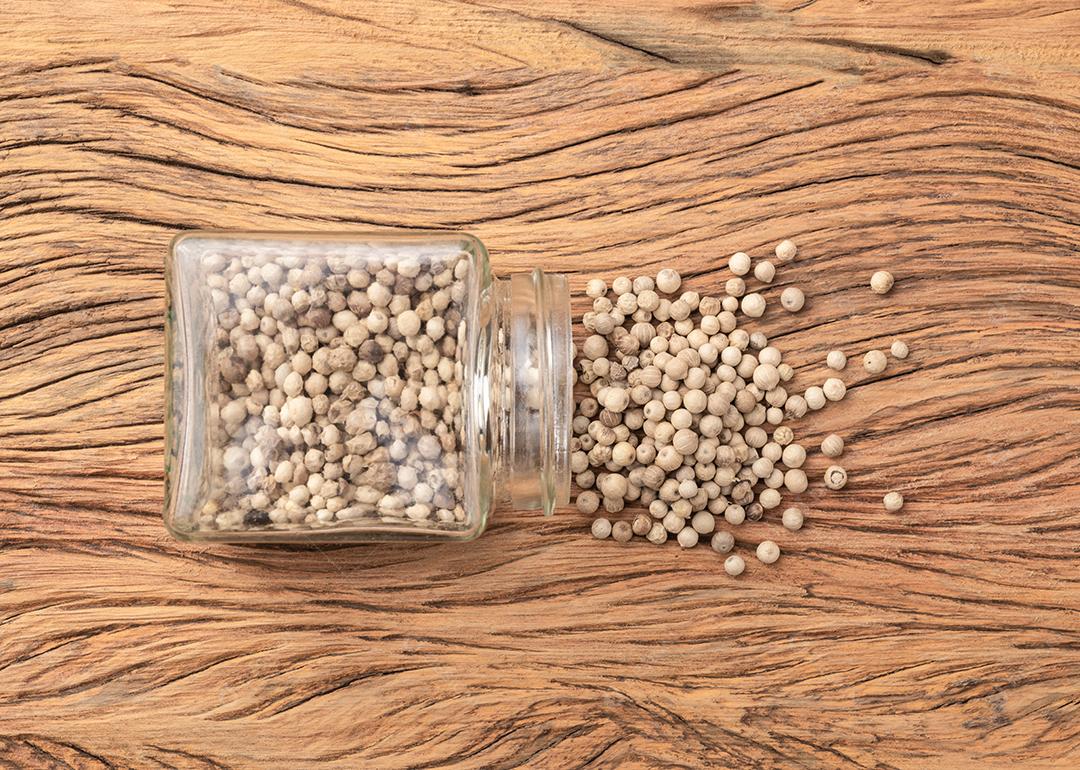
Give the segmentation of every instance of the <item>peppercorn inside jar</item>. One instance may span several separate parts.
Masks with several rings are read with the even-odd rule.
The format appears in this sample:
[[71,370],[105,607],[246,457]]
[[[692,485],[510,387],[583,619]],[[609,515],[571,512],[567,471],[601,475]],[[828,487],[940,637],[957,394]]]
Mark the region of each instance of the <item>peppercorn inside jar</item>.
[[332,235],[193,232],[175,238],[168,263],[166,469],[165,524],[180,539],[252,542],[471,539],[481,533],[496,502],[550,512],[569,499],[569,448],[573,377],[569,298],[565,277],[534,271],[494,280],[484,246],[475,237],[454,233]]

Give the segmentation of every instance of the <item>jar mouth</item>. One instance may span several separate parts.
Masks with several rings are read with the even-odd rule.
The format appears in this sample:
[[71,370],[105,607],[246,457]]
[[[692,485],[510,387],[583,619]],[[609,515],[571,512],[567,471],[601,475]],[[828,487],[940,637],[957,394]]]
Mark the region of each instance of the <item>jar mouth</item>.
[[530,272],[512,274],[508,279],[497,281],[495,288],[498,343],[493,353],[498,366],[493,381],[498,405],[494,410],[501,450],[496,461],[499,498],[517,509],[541,509],[549,516],[558,506],[568,504],[570,492],[569,446],[571,430],[573,387],[572,348],[569,291],[565,276],[535,269]]
[[539,380],[542,391],[552,396],[541,400],[541,423],[551,427],[542,431],[541,462],[542,507],[546,515],[551,515],[557,506],[569,504],[570,490],[570,428],[573,411],[573,355],[569,289],[565,274],[546,274],[537,267],[530,276],[537,299],[537,324]]

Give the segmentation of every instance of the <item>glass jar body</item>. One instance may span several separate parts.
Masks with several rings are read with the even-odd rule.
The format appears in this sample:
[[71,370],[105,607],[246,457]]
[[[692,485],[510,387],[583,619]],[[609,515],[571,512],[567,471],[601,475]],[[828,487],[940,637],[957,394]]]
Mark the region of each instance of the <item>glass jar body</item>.
[[568,298],[564,279],[537,271],[494,280],[483,244],[471,236],[454,233],[326,235],[198,232],[176,238],[168,260],[166,470],[165,524],[180,539],[237,542],[306,542],[392,540],[469,540],[481,534],[497,501],[549,510],[568,499],[572,371]]

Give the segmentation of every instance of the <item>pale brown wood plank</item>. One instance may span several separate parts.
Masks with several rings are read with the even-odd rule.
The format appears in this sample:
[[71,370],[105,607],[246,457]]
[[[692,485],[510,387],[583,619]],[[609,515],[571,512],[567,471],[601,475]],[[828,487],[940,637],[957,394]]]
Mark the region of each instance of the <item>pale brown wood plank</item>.
[[[1067,0],[884,4],[840,0],[584,3],[254,1],[246,3],[0,3],[0,765],[15,767],[1006,767],[1074,768],[1080,761],[1080,418],[1080,9]],[[501,512],[489,533],[471,545],[299,550],[192,547],[169,540],[162,527],[163,255],[175,231],[195,227],[336,230],[387,226],[466,228],[483,238],[502,273],[534,265],[570,273],[572,284],[673,264],[703,293],[723,286],[723,259],[737,248],[762,256],[783,236],[797,239],[801,255],[765,294],[800,284],[809,302],[797,317],[771,311],[761,323],[808,386],[822,377],[828,349],[847,350],[849,397],[795,426],[808,445],[834,430],[845,436],[852,483],[841,495],[814,486],[803,497],[809,525],[796,535],[765,521],[736,531],[741,548],[770,535],[785,549],[780,563],[728,580],[713,553],[590,541],[585,516]],[[902,335],[913,354],[875,378],[860,371],[857,356]],[[865,288],[871,271],[892,269],[898,285],[884,300]],[[909,499],[901,514],[884,514],[879,498],[896,487]],[[815,482],[827,463],[812,454],[807,471]]]

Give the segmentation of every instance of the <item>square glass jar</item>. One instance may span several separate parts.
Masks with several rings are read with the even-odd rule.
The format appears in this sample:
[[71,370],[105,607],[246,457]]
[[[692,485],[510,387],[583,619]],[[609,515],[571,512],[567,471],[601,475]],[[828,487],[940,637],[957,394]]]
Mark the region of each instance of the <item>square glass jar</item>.
[[168,259],[165,525],[175,537],[191,540],[243,542],[319,542],[417,539],[466,541],[481,534],[496,501],[549,512],[569,497],[569,440],[573,377],[568,294],[565,277],[536,270],[495,281],[482,242],[462,233],[340,234],[192,232],[175,238]]

